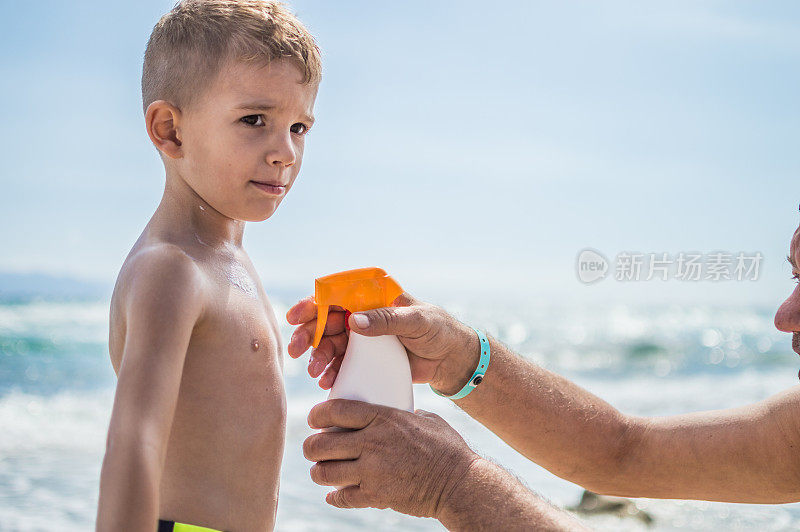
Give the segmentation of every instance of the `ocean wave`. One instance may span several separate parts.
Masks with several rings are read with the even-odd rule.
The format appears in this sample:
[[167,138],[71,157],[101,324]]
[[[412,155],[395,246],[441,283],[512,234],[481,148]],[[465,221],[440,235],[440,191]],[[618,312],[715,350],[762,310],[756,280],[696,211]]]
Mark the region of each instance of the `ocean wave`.
[[[0,398],[0,426],[0,485],[5,486],[0,505],[0,530],[91,530],[96,511],[99,476],[114,390],[92,391],[67,391],[49,396],[14,392]],[[308,476],[309,464],[302,455],[302,441],[312,433],[306,420],[309,409],[328,395],[307,377],[304,384],[288,394],[287,441],[283,465],[278,520],[279,530],[327,530],[334,526],[341,530],[386,529],[408,530],[439,529],[434,523],[376,510],[347,512],[328,507],[323,501],[327,489],[313,484]],[[576,375],[576,382],[629,414],[661,415],[734,406],[756,401],[794,384],[794,376],[783,372],[748,372],[719,376],[697,375],[689,377],[607,379]],[[738,505],[692,501],[639,500],[639,504],[657,517],[655,531],[691,527],[702,529],[756,528],[777,531],[800,523],[799,505],[767,506]],[[582,490],[529,462],[448,401],[433,394],[426,386],[416,385],[416,407],[438,413],[454,426],[476,450],[511,470],[535,490],[559,505],[575,504]],[[589,524],[601,530],[645,530],[637,524],[607,517],[592,519]]]
[[[542,304],[479,306],[456,301],[444,305],[464,321],[486,330],[518,352],[567,377],[629,414],[663,415],[736,406],[754,402],[795,384],[798,364],[789,347],[789,337],[774,330],[769,310],[752,308],[595,306],[591,307]],[[0,485],[5,489],[0,504],[0,530],[85,530],[93,528],[100,469],[113,396],[114,377],[107,354],[107,303],[39,303],[0,306],[0,427]],[[309,464],[302,456],[302,442],[311,432],[305,420],[311,407],[328,396],[306,374],[307,355],[297,360],[286,358],[288,424],[277,528],[285,530],[368,529],[438,529],[433,523],[378,511],[342,512],[323,504],[326,489],[313,484],[308,477]],[[657,529],[694,528],[711,529],[752,528],[779,530],[800,524],[798,505],[756,506],[680,501],[641,500],[640,504],[657,517]],[[416,407],[440,413],[474,448],[512,470],[533,488],[560,505],[575,504],[581,489],[556,477],[523,458],[474,420],[423,386],[415,386]],[[604,530],[640,529],[638,525],[611,518],[592,519],[591,525]],[[282,321],[288,305],[273,301],[285,346],[294,328]]]
[[91,302],[55,301],[57,302],[37,301],[23,304],[0,304],[0,335],[7,337],[25,337],[45,339],[53,343],[68,342],[108,342],[108,332],[109,306],[107,302],[95,301]]

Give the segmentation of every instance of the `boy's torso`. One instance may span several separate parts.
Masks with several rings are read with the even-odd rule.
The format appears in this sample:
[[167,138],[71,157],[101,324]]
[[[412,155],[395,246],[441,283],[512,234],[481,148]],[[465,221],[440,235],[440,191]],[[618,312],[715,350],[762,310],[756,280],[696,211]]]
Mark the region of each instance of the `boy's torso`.
[[[243,251],[221,252],[199,244],[183,250],[200,266],[209,287],[203,317],[194,330],[187,351],[160,487],[160,517],[193,524],[212,523],[225,530],[263,530],[272,528],[277,506],[279,475],[284,442],[286,409],[282,370],[280,335],[276,318],[251,262]],[[145,232],[132,250],[119,275],[111,306],[110,353],[115,372],[119,370],[124,349],[125,335],[124,307],[128,289],[136,273],[127,267],[131,257],[146,247],[164,243]]]

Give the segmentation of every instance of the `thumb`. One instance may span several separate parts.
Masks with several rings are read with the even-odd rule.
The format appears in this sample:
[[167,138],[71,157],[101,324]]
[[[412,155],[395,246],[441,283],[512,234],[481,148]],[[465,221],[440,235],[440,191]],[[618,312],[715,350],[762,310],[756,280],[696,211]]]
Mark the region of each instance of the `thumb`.
[[327,503],[338,508],[364,508],[369,506],[359,486],[349,486],[328,493],[325,498]]
[[420,337],[427,328],[426,318],[422,309],[416,305],[409,307],[385,307],[351,314],[348,323],[352,331],[368,336],[392,335],[410,337]]

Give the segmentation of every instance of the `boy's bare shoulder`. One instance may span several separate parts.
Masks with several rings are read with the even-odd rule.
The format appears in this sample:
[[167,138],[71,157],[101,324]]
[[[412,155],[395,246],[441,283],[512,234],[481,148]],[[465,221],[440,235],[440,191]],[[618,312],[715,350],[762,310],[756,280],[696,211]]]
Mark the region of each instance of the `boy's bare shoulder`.
[[204,281],[201,269],[194,259],[179,246],[169,243],[156,243],[147,245],[133,251],[126,260],[120,272],[115,292],[130,302],[141,296],[151,296],[161,298],[183,294],[188,290],[190,294],[201,294]]
[[174,244],[160,242],[145,245],[133,250],[124,263],[120,271],[111,301],[110,329],[110,347],[113,359],[117,346],[124,346],[124,339],[130,317],[134,315],[146,315],[149,319],[174,318],[176,313],[191,314],[198,320],[203,311],[206,280],[200,267],[195,260],[180,247]]

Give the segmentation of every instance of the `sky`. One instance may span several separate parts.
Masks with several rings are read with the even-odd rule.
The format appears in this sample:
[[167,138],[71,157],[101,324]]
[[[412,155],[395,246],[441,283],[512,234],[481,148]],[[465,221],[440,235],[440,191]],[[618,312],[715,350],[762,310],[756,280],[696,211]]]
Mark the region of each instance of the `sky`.
[[[299,0],[289,4],[316,37],[323,52],[323,76],[302,171],[294,187],[272,219],[247,227],[244,242],[268,290],[287,287],[312,292],[314,277],[354,267],[382,266],[417,297],[451,292],[517,298],[725,301],[777,304],[793,288],[786,257],[790,237],[800,221],[798,83],[800,79],[800,5],[790,2],[482,2],[424,1],[394,2]],[[144,131],[139,83],[143,50],[153,25],[173,4],[169,1],[106,2],[0,1],[0,222],[0,272],[38,272],[112,283],[126,255],[163,193],[163,167]],[[764,256],[758,281],[617,281],[611,277],[587,286],[576,277],[576,256],[584,248],[595,248],[612,261],[619,253],[759,252]]]

